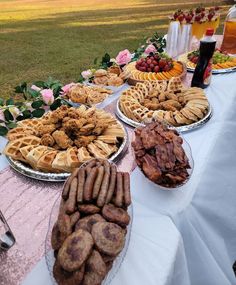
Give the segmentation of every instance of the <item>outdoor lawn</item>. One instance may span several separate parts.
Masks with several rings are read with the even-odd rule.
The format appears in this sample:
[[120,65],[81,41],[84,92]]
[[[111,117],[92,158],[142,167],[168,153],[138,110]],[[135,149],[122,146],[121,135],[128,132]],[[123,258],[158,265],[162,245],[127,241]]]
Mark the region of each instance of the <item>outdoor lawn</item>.
[[[145,37],[150,36],[157,30],[161,35],[167,33],[168,23],[168,15],[177,9],[195,7],[201,3],[207,6],[213,6],[218,5],[222,7],[222,19],[224,19],[232,1],[201,1],[193,0],[189,1],[167,0],[156,1],[148,0],[114,1],[100,0],[6,0],[0,0],[0,77],[1,97],[10,96],[12,88],[22,81],[31,82],[35,80],[45,80],[49,75],[66,83],[74,81],[78,78],[81,71],[90,67],[96,57],[101,57],[106,51],[113,57],[121,50],[127,48],[132,52]],[[222,23],[218,33],[222,33]]]

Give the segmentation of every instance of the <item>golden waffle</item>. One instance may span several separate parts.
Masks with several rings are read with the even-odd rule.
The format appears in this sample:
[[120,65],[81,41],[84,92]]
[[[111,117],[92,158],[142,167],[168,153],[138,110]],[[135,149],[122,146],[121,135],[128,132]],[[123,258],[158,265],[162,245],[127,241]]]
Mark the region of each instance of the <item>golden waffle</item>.
[[85,147],[80,147],[78,150],[77,156],[80,162],[82,163],[87,161],[91,159],[92,159],[92,157],[89,153]]
[[167,89],[167,91],[178,91],[183,89],[183,85],[181,79],[178,77],[172,77],[169,81]]
[[26,127],[31,128],[35,130],[41,125],[41,120],[39,119],[25,119],[27,120],[23,120],[19,122],[18,121],[18,126],[22,127]]
[[115,144],[117,143],[117,137],[113,135],[114,136],[110,135],[100,135],[102,136],[98,136],[97,139],[102,141],[106,143]]
[[67,154],[67,163],[66,163],[68,167],[72,169],[75,168],[79,167],[80,166],[80,162],[77,156],[77,154],[74,148],[68,148],[66,152]]
[[53,150],[52,148],[48,148],[47,146],[44,146],[40,145],[36,147],[31,150],[26,157],[28,163],[35,169],[37,169],[37,163],[42,156],[47,152]]
[[57,171],[67,172],[71,172],[71,168],[67,166],[67,152],[65,151],[61,151],[58,153],[57,154],[52,163],[52,168],[56,170]]
[[117,125],[112,125],[108,126],[108,127],[103,133],[103,135],[110,136],[110,135],[112,136],[116,136],[118,138],[123,138],[125,135],[125,133],[123,129],[120,125],[116,124]]
[[37,163],[36,168],[44,172],[56,172],[56,169],[53,169],[52,164],[58,152],[57,150],[54,150],[47,152],[41,156]]
[[20,160],[25,162],[25,160],[20,151],[20,147],[21,148],[28,145],[35,145],[35,146],[40,144],[40,138],[33,136],[30,135],[13,141],[10,141],[7,145],[4,150],[4,154],[16,160]]
[[112,154],[117,151],[117,147],[114,145],[112,146],[99,140],[95,140],[94,143],[94,144],[102,150],[106,155],[108,157]]
[[19,149],[21,153],[25,160],[28,160],[26,158],[28,154],[33,148],[38,147],[34,145],[28,145]]
[[12,140],[13,140],[26,136],[31,135],[35,135],[35,132],[33,128],[25,127],[16,127],[16,128],[9,130],[6,137],[7,137],[7,139],[11,141]]
[[96,158],[101,158],[106,159],[108,157],[105,152],[104,152],[93,143],[90,143],[87,147],[90,153]]

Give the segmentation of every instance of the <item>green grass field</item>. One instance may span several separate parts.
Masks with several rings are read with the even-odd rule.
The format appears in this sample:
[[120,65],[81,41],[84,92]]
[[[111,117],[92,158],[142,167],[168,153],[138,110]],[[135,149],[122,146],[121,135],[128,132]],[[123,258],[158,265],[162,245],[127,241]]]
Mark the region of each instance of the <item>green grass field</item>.
[[[195,7],[202,2],[205,6],[222,5],[222,20],[230,6],[229,1],[203,1],[192,0],[188,1],[174,0],[157,1],[147,0],[116,1],[98,0],[0,0],[0,92],[0,97],[10,96],[14,86],[23,81],[31,82],[35,80],[45,80],[49,75],[66,83],[77,79],[81,71],[90,67],[95,57],[101,57],[106,51],[113,57],[119,51],[125,48],[134,50],[143,38],[152,35],[156,30],[161,34],[167,33],[168,23],[168,15],[178,8],[186,8]],[[218,32],[222,34],[222,23]]]

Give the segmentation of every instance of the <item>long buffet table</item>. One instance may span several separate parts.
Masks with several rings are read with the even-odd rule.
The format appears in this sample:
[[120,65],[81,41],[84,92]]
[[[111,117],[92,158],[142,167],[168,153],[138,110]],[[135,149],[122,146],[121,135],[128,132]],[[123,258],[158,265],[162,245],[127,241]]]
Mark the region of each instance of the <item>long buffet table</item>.
[[[213,110],[213,115],[210,121],[200,128],[183,135],[191,146],[194,163],[194,170],[191,178],[188,183],[178,189],[169,191],[160,189],[145,179],[139,169],[135,167],[131,149],[119,164],[119,168],[132,171],[131,180],[131,187],[133,202],[133,219],[130,243],[124,260],[111,285],[128,284],[168,285],[173,284],[190,285],[225,285],[236,284],[232,265],[236,257],[236,202],[236,149],[235,145],[236,133],[236,122],[235,118],[236,102],[236,73],[221,75],[214,75],[210,86],[206,89],[206,93]],[[0,208],[7,219],[16,237],[16,245],[6,254],[0,256],[0,284],[48,285],[52,284],[46,265],[44,255],[44,247],[50,212],[53,204],[60,194],[62,185],[57,184],[37,182],[17,174],[8,167],[5,157],[0,155],[0,166],[2,170],[0,174]],[[119,94],[114,95],[106,109],[114,113],[115,101]],[[0,143],[1,150],[6,142],[2,137]],[[128,127],[130,137],[132,137],[132,129]]]

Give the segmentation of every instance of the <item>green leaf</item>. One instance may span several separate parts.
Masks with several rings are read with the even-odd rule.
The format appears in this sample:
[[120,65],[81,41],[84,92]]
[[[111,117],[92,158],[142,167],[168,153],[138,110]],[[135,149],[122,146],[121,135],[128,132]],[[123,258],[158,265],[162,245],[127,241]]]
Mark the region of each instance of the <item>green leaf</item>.
[[4,104],[4,99],[2,98],[0,98],[0,106],[3,106]]
[[25,119],[23,115],[20,115],[16,117],[16,121],[20,121]]
[[0,126],[0,136],[5,136],[7,134],[8,130],[6,127],[2,126]]
[[22,112],[23,118],[26,119],[31,118],[31,111],[30,110],[26,110]]
[[55,110],[62,105],[61,101],[62,100],[58,99],[54,101],[52,105],[50,105],[50,109],[52,110]]
[[33,111],[32,112],[33,117],[39,118],[42,117],[45,112],[45,110],[41,108],[37,109],[36,109]]
[[6,126],[10,129],[12,129],[18,126],[17,125],[15,122],[9,122],[11,123],[6,123]]
[[24,82],[19,85],[15,87],[15,93],[22,93],[26,92],[27,88],[27,84],[28,83]]
[[35,90],[29,89],[28,92],[32,98],[35,98],[39,96],[40,94],[40,92]]
[[4,118],[5,116],[6,121],[13,121],[14,119],[12,115],[8,109],[4,110],[3,114],[4,112]]
[[45,82],[43,81],[37,81],[32,84],[35,85],[40,88],[45,88]]
[[31,104],[32,108],[37,109],[41,107],[43,104],[44,106],[44,102],[41,100],[37,100],[39,101],[35,101]]
[[98,59],[98,58],[97,56],[94,60],[94,65],[97,65]]
[[10,98],[6,100],[6,105],[14,105],[14,100],[11,98]]

